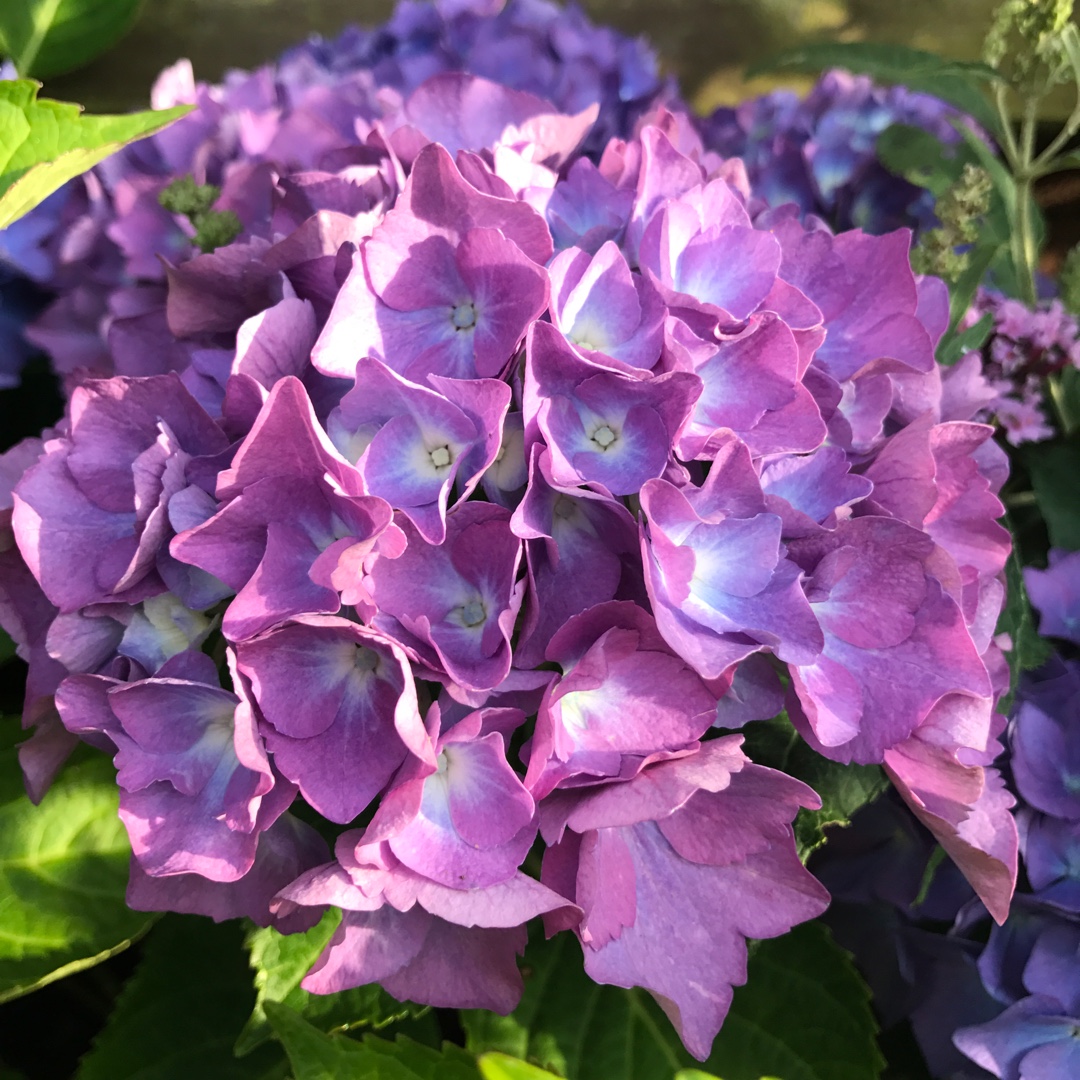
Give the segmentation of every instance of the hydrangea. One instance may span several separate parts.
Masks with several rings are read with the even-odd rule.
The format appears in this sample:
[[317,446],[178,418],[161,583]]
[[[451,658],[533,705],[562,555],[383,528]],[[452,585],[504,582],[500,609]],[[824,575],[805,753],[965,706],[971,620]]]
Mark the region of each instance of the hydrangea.
[[1019,813],[1021,849],[1032,894],[1002,928],[994,928],[978,963],[985,985],[1005,1009],[986,1023],[960,1028],[953,1037],[957,1048],[996,1077],[1047,1078],[1072,1075],[1080,1066],[1080,935],[1075,922],[1080,913],[1080,802],[1078,798],[1080,766],[1074,759],[1078,733],[1076,705],[1080,691],[1080,670],[1075,662],[1055,658],[1021,682],[1019,702],[1011,727],[1012,772],[1022,808]]
[[[791,822],[820,799],[800,781],[752,761],[733,728],[786,711],[812,748],[835,761],[882,764],[902,797],[944,845],[998,920],[1005,918],[1016,874],[1016,829],[994,761],[1002,731],[994,706],[1009,677],[994,635],[1010,538],[997,521],[1006,466],[972,395],[945,391],[933,351],[948,321],[943,283],[911,272],[908,234],[835,233],[791,207],[761,211],[739,167],[706,150],[688,116],[659,106],[595,153],[597,105],[575,111],[476,75],[434,73],[378,120],[310,138],[318,168],[237,170],[259,188],[264,227],[206,253],[176,259],[108,338],[119,371],[136,355],[143,371],[82,381],[58,430],[5,456],[0,618],[29,662],[26,775],[39,794],[76,736],[113,753],[134,860],[129,903],[302,928],[332,903],[346,914],[303,985],[321,994],[373,981],[421,1003],[512,1010],[522,990],[515,962],[531,918],[577,936],[593,979],[652,992],[692,1053],[704,1059],[746,969],[746,939],[776,936],[825,909],[829,896],[798,859]],[[300,800],[340,831],[331,855],[291,808]]]
[[[170,266],[236,237],[267,239],[310,216],[307,193],[332,173],[348,180],[327,210],[351,214],[389,205],[397,193],[401,155],[408,164],[410,131],[456,149],[496,141],[507,123],[536,126],[538,108],[570,114],[599,110],[581,129],[588,150],[598,154],[611,136],[629,136],[638,117],[655,103],[676,98],[674,85],[659,75],[656,57],[644,41],[592,24],[580,9],[537,0],[439,2],[402,3],[387,22],[374,29],[348,28],[331,41],[315,37],[286,51],[277,61],[251,72],[230,71],[219,86],[196,82],[189,62],[183,60],[161,74],[150,96],[155,108],[193,103],[195,110],[172,128],[122,151],[67,187],[4,234],[0,249],[0,333],[19,341],[19,352],[4,351],[14,381],[24,353],[43,349],[70,386],[88,376],[153,373],[188,360],[184,349],[171,346],[161,307]],[[427,80],[464,71],[506,88],[506,111],[488,112],[486,83],[472,81],[470,93],[444,108],[454,90],[442,85],[434,94],[415,94]],[[551,188],[550,157],[525,158],[504,138],[499,173]],[[24,276],[55,296],[47,310],[22,332],[37,310],[26,309]],[[380,168],[378,154],[356,150],[377,130],[376,144],[390,137],[395,149]],[[271,213],[275,180],[287,171],[291,198]],[[197,196],[161,198],[177,180],[200,186]],[[3,275],[7,265],[21,283],[9,284]],[[478,122],[496,124],[490,131],[468,130]]]
[[909,818],[898,814],[894,800],[882,799],[856,814],[851,829],[830,842],[809,865],[835,895],[829,918],[839,937],[866,966],[883,1026],[908,1018],[933,1077],[1054,1078],[1074,1075],[1079,1061],[1080,913],[1080,762],[1077,758],[1080,666],[1056,656],[1022,678],[1008,732],[1007,776],[1020,804],[1017,819],[1027,888],[1016,897],[1006,921],[986,930],[986,908],[946,867],[935,871],[928,837]]
[[902,226],[923,230],[935,223],[931,193],[887,171],[876,155],[877,136],[894,123],[922,128],[947,146],[957,145],[961,139],[952,122],[964,117],[937,98],[899,86],[883,89],[868,78],[837,70],[825,73],[805,98],[789,90],[778,90],[731,107],[720,107],[703,124],[706,145],[724,155],[744,159],[754,193],[774,207],[792,201],[805,212],[816,214],[840,229],[859,227],[878,234]]

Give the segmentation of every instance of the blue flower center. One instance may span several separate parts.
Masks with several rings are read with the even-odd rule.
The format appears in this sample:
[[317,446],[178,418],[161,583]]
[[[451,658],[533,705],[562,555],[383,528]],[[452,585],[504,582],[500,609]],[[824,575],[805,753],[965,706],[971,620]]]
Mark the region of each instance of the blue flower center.
[[379,655],[373,650],[357,644],[353,661],[354,670],[363,674],[375,671],[379,663]]
[[481,625],[486,621],[487,613],[482,600],[476,598],[467,602],[456,609],[461,623],[464,627],[473,628]]
[[617,441],[618,437],[617,433],[607,424],[603,424],[596,429],[591,435],[591,439],[602,451],[606,451],[610,447]]
[[475,305],[471,302],[465,302],[455,305],[451,310],[451,322],[457,331],[472,329],[476,323],[476,312]]

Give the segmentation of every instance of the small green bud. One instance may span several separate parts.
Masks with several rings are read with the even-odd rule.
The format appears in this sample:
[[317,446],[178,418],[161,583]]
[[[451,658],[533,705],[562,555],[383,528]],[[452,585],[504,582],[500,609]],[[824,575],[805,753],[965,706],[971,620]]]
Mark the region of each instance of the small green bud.
[[220,194],[220,189],[213,185],[197,185],[190,174],[181,177],[169,184],[159,195],[159,204],[169,212],[187,217],[191,219],[198,215],[208,213]]
[[990,65],[1000,69],[1007,63],[1009,76],[1015,87],[1023,91],[1041,93],[1067,76],[1068,60],[1063,41],[1063,34],[1072,19],[1074,0],[1004,0],[996,10],[983,47],[983,58]]
[[159,194],[159,204],[170,213],[186,216],[195,230],[193,242],[203,253],[208,253],[233,241],[244,229],[238,216],[232,210],[216,211],[211,208],[220,195],[220,189],[213,185],[197,185],[191,175],[186,175],[174,181]]
[[204,253],[212,252],[217,248],[231,243],[243,230],[242,222],[234,211],[211,211],[197,216],[193,223],[196,227],[195,245]]

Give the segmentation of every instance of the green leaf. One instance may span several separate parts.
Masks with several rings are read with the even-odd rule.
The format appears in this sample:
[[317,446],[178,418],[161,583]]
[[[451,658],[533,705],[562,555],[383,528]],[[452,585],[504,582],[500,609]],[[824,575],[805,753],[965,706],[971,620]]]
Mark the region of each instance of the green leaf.
[[14,642],[8,634],[0,629],[0,664],[6,663],[10,659],[16,655],[16,647]]
[[8,721],[2,734],[3,752],[0,756],[0,1002],[18,997],[67,975],[95,965],[124,950],[153,922],[153,916],[130,911],[124,903],[130,854],[126,833],[117,816],[118,792],[110,762],[101,755],[66,769],[37,807],[24,794],[20,770],[12,745],[22,734],[15,721]]
[[293,1070],[294,1080],[480,1080],[474,1057],[459,1048],[446,1044],[440,1052],[400,1037],[393,1043],[370,1036],[359,1042],[342,1035],[329,1035],[318,1030],[286,1006],[273,1002],[266,1002],[266,1013],[277,1037],[284,1046]]
[[300,983],[340,923],[341,909],[330,908],[317,925],[304,933],[283,935],[273,928],[253,929],[246,937],[257,996],[253,1010],[236,1043],[236,1053],[246,1054],[272,1036],[272,1030],[265,1011],[266,1002],[283,1003],[323,1030],[368,1026],[375,1029],[424,1013],[428,1008],[408,1003],[399,1003],[377,985],[373,984],[330,995],[314,995],[300,988]]
[[1013,536],[1013,547],[1006,564],[1006,603],[997,623],[996,633],[1008,633],[1012,641],[1012,648],[1006,655],[1010,670],[1010,692],[997,704],[997,710],[1006,715],[1010,714],[1020,672],[1041,666],[1049,658],[1053,651],[1050,643],[1038,635],[1032,607],[1025,588],[1015,535],[1007,518],[1005,522]]
[[791,1080],[872,1080],[880,1075],[885,1063],[876,1044],[877,1026],[870,1005],[870,993],[845,951],[835,944],[824,925],[814,922],[798,926],[786,936],[758,943],[750,958],[748,983],[735,991],[733,1004],[705,1068],[728,1080],[757,1080],[763,1073]]
[[1047,388],[1052,398],[1065,434],[1069,435],[1080,429],[1080,370],[1068,364],[1056,377],[1051,376],[1048,380]]
[[1077,497],[1077,479],[1080,475],[1080,441],[1075,436],[1067,439],[1058,439],[1024,445],[1023,460],[1029,471],[1039,507],[1044,517],[1052,546],[1069,550],[1080,550],[1080,501]]
[[444,1042],[440,1051],[399,1035],[393,1042],[367,1034],[361,1045],[381,1067],[386,1068],[388,1062],[409,1070],[409,1080],[414,1076],[424,1080],[481,1080],[475,1056],[458,1046]]
[[821,42],[803,45],[757,63],[747,70],[746,77],[774,71],[791,71],[813,74],[832,67],[841,67],[858,74],[865,74],[883,83],[897,83],[941,98],[972,117],[985,129],[996,134],[1000,134],[1000,119],[982,92],[982,85],[1003,78],[995,69],[981,63],[950,60],[933,53],[900,45],[863,42]]
[[974,156],[967,147],[950,148],[925,129],[903,124],[893,124],[879,135],[875,144],[875,152],[882,164],[891,172],[918,186],[926,188],[938,198],[959,179],[965,163],[975,161]]
[[49,78],[83,66],[117,42],[132,27],[138,15],[142,0],[7,0],[0,8],[0,52],[10,57],[20,75]]
[[557,1075],[516,1058],[497,1052],[488,1052],[478,1059],[479,1070],[484,1080],[558,1080]]
[[[676,1074],[675,1080],[721,1080],[719,1078],[696,1069],[683,1070]],[[763,1077],[759,1080],[778,1080],[774,1077]]]
[[492,1050],[522,1059],[570,1080],[663,1080],[693,1063],[667,1018],[646,992],[595,984],[584,972],[579,943],[570,934],[561,934],[548,941],[535,940],[527,949],[524,962],[525,990],[520,1006],[506,1018],[481,1010],[463,1010],[461,1016],[466,1032],[466,1047],[476,1053]]
[[961,359],[967,352],[980,350],[986,342],[992,332],[994,324],[993,313],[987,312],[975,323],[963,331],[949,331],[942,338],[937,350],[936,357],[939,363],[945,366],[951,366]]
[[68,181],[128,144],[158,131],[190,111],[194,106],[186,105],[159,111],[148,111],[119,116],[85,116],[78,105],[37,99],[39,84],[31,80],[0,81],[0,230],[8,226]]
[[237,1033],[250,1010],[254,994],[243,952],[240,927],[235,923],[216,924],[203,917],[171,915],[162,920],[144,942],[142,960],[123,988],[112,1015],[83,1060],[74,1080],[114,1080],[121,1077],[142,1080],[174,1080],[183,1076],[205,1080],[265,1080],[286,1075],[287,1070],[279,1049],[271,1046],[238,1062],[231,1051]]
[[812,749],[799,735],[784,713],[772,720],[750,723],[744,729],[746,753],[757,763],[778,769],[805,782],[817,792],[823,801],[821,810],[800,810],[794,828],[797,846],[803,859],[825,842],[825,829],[830,826],[846,826],[858,808],[876,799],[889,784],[883,772],[877,765],[843,765],[825,758]]
[[[811,922],[778,939],[757,943],[750,955],[748,985],[736,989],[731,1009],[703,1069],[729,1080],[757,1080],[765,1074],[792,1080],[874,1080],[884,1064],[875,1044],[876,1025],[869,1004],[869,993],[845,952],[835,945],[824,926]],[[526,986],[521,1005],[508,1018],[473,1009],[461,1012],[467,1048],[478,1054],[496,1050],[572,1080],[664,1080],[697,1064],[686,1052],[666,1017],[645,991],[595,985],[584,972],[577,943],[565,933],[547,942],[531,942],[525,960]]]

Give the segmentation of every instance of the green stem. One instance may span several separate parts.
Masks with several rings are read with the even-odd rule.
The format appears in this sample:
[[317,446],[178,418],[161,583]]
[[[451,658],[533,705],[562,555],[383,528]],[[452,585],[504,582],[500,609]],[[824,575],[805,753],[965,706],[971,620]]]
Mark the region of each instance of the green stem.
[[1037,301],[1035,278],[1038,254],[1034,232],[1034,223],[1031,211],[1032,205],[1033,162],[1037,119],[1038,99],[1034,96],[1025,98],[1018,150],[1018,159],[1014,166],[1016,207],[1011,240],[1013,259],[1022,298],[1029,306],[1034,306]]
[[1004,138],[1003,150],[1011,169],[1015,169],[1019,158],[1019,152],[1012,126],[1012,122],[1007,103],[1007,88],[1005,84],[999,82],[995,87],[995,93],[996,105]]
[[1011,239],[1013,260],[1017,276],[1021,297],[1028,306],[1033,307],[1038,303],[1034,279],[1035,263],[1033,225],[1031,218],[1031,179],[1017,175],[1016,180],[1016,216]]
[[1080,128],[1080,103],[1078,103],[1071,114],[1060,132],[1033,162],[1031,167],[1035,177],[1044,175],[1051,170],[1055,158]]

